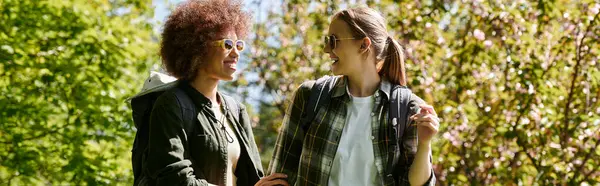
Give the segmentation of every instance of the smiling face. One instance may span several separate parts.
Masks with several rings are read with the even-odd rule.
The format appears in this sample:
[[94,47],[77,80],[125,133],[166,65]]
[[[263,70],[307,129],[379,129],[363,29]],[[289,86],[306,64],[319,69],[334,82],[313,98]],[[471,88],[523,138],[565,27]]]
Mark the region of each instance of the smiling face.
[[[331,39],[326,44],[324,51],[329,54],[330,57],[333,62],[331,68],[333,74],[338,75],[348,75],[355,74],[361,71],[361,68],[357,68],[361,66],[361,44],[363,44],[363,38],[354,38],[351,33],[351,29],[348,24],[344,21],[338,18],[334,18],[329,27],[328,36],[332,36],[332,35],[336,38],[335,40]],[[331,44],[331,42],[335,42],[335,44]],[[333,45],[336,48],[332,48]]]
[[224,48],[220,45],[209,45],[207,49],[207,54],[202,60],[201,58],[203,64],[199,66],[198,74],[201,74],[206,77],[213,79],[229,81],[233,79],[233,75],[237,68],[237,63],[239,59],[240,51],[236,50],[235,43],[238,39],[236,33],[231,30],[221,34],[217,36],[217,39],[213,41],[215,43],[222,42],[222,39],[228,39],[233,40],[234,44],[233,48],[229,50]]

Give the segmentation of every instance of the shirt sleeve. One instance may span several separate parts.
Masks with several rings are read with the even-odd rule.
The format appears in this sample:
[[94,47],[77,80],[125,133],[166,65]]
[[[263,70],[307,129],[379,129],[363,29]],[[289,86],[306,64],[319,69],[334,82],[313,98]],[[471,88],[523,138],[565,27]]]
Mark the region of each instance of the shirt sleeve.
[[268,171],[269,174],[278,173],[283,173],[288,176],[287,180],[292,186],[294,182],[295,184],[301,154],[304,136],[304,132],[300,122],[301,118],[305,111],[304,107],[310,93],[310,89],[314,84],[315,81],[310,81],[302,84],[295,92],[292,99],[292,103],[288,107],[286,114],[283,121],[282,127],[277,139],[274,151],[274,154],[269,166]]

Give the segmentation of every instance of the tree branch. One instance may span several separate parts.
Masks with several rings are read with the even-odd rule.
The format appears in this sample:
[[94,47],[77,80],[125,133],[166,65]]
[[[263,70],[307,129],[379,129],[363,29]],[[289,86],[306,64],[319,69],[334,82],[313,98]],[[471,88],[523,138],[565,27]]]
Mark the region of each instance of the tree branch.
[[[573,97],[574,92],[581,62],[584,56],[589,54],[590,50],[588,48],[588,53],[582,56],[581,46],[586,38],[590,29],[594,26],[595,20],[599,17],[600,13],[597,13],[594,18],[587,27],[583,35],[582,39],[576,42],[576,63],[572,77],[571,83],[568,96],[565,107],[564,114],[564,124],[561,134],[562,138],[561,143],[562,146],[565,146],[567,142],[569,137],[567,133],[569,129],[569,116],[571,104]],[[576,36],[577,39],[580,30],[578,29]]]
[[581,185],[582,182],[586,180],[588,180],[588,178],[591,174],[596,172],[600,167],[600,166],[595,166],[594,169],[584,175],[584,178],[577,184]]
[[[585,165],[592,155],[593,153],[594,155],[597,148],[600,144],[600,139],[599,137],[596,141],[596,143],[592,149],[588,152],[584,159],[576,170],[575,172],[572,180],[576,179],[581,173],[583,170],[584,165]],[[587,174],[581,181],[580,179],[578,186],[582,182],[586,180],[587,180]],[[593,172],[595,171],[592,171],[589,173]]]

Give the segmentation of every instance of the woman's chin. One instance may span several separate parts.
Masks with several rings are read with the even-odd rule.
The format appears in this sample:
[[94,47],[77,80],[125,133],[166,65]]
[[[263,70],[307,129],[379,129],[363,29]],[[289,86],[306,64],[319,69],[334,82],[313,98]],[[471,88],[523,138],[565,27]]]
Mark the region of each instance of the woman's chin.
[[341,75],[342,75],[342,73],[339,69],[334,66],[332,66],[331,69],[332,74],[336,76]]
[[219,76],[219,80],[224,81],[230,81],[234,79],[234,73],[224,73]]
[[225,78],[222,79],[225,81],[232,81],[234,79],[233,75],[228,75],[230,76],[226,76]]
[[333,63],[330,68],[331,72],[335,75],[338,75],[339,73],[339,69],[337,67],[337,63]]

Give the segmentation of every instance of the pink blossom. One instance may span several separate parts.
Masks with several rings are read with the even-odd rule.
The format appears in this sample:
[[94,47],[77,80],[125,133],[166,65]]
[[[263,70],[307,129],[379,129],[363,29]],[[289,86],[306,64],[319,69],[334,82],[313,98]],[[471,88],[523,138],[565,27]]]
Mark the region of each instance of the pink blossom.
[[474,37],[477,39],[482,41],[485,40],[485,33],[478,29],[475,29],[473,33]]
[[492,46],[492,41],[488,40],[485,40],[484,43],[485,47],[489,48],[490,47]]

